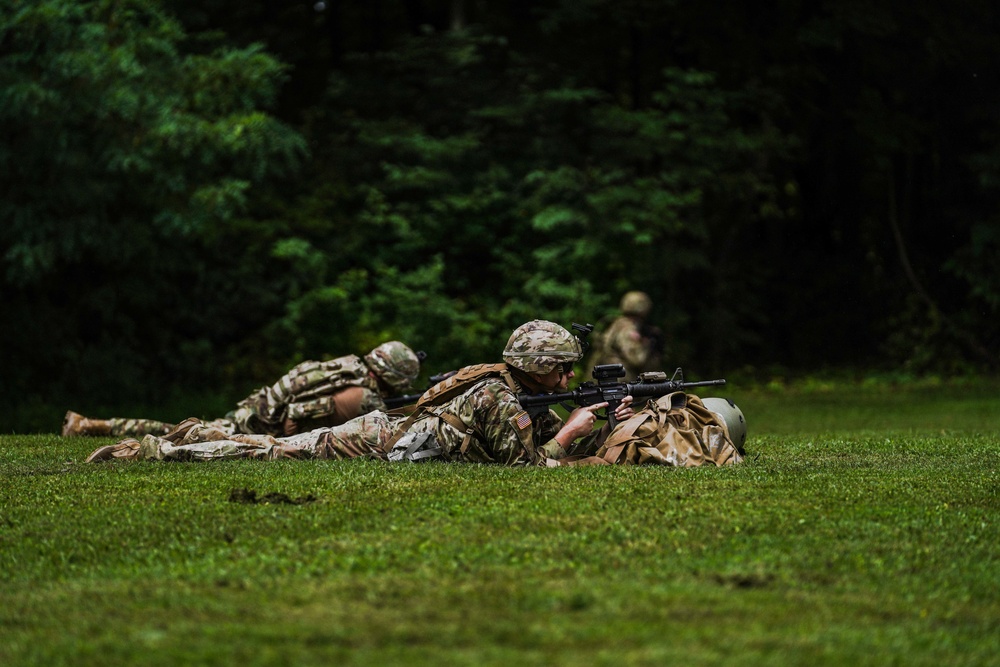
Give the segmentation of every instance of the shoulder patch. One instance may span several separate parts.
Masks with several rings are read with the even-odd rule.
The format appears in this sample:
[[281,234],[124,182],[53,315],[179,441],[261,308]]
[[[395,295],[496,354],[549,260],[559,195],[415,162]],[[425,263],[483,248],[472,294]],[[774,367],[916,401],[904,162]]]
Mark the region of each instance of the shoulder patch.
[[531,419],[527,412],[523,410],[514,415],[513,420],[519,430],[523,430],[531,426]]

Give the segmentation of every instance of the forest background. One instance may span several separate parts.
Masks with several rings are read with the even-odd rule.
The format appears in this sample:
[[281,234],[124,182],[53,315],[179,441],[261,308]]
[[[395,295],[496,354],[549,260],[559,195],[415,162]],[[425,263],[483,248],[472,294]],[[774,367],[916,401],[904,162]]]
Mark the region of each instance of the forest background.
[[655,301],[651,321],[665,331],[667,370],[684,365],[690,380],[714,377],[766,382],[812,372],[897,376],[995,374],[1000,368],[1000,84],[999,7],[987,0],[851,0],[689,3],[678,0],[389,0],[294,2],[211,0],[7,0],[0,4],[0,286],[5,319],[0,327],[2,430],[54,432],[65,408],[123,410],[211,395],[225,407],[301,360],[363,352],[390,338],[427,351],[430,373],[497,359],[510,329],[531,318],[595,323],[613,314],[623,291],[642,288]]

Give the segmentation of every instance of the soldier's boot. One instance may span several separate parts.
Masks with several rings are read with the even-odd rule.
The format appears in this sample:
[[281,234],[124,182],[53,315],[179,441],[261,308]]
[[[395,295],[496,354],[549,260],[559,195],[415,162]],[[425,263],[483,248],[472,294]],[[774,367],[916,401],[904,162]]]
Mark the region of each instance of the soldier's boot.
[[72,411],[68,411],[65,415],[61,433],[62,437],[85,436],[107,436],[112,435],[111,431],[112,427],[110,420],[90,419]]
[[85,461],[87,463],[117,459],[134,460],[139,459],[140,442],[134,439],[129,438],[121,441],[114,445],[110,445],[99,448],[89,455]]

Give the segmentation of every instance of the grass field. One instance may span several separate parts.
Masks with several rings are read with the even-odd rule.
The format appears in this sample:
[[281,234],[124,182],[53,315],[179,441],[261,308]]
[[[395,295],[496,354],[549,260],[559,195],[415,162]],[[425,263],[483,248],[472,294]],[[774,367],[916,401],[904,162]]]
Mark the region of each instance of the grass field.
[[596,467],[575,469],[523,469],[441,464],[409,465],[362,461],[174,463],[130,462],[83,464],[86,453],[112,439],[62,439],[54,435],[0,435],[0,665],[342,665],[1000,665],[1000,556],[997,515],[1000,503],[1000,383],[811,386],[794,389],[727,392],[739,402],[749,422],[748,462],[733,468]]

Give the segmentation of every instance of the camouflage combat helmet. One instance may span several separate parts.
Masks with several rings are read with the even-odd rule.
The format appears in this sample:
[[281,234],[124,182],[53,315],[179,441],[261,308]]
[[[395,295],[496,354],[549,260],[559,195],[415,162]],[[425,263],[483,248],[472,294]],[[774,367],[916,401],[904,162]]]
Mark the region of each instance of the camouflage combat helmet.
[[550,373],[560,363],[578,361],[582,356],[582,348],[578,338],[561,326],[553,322],[541,320],[533,320],[515,329],[508,341],[503,354],[504,361],[515,368],[526,372],[544,374]]
[[743,414],[739,407],[730,399],[711,397],[701,399],[703,405],[722,419],[725,423],[731,439],[736,448],[742,453],[747,435],[747,425]]
[[390,341],[380,345],[367,354],[364,359],[367,364],[375,373],[378,377],[396,391],[402,391],[408,388],[420,373],[420,363],[418,355],[406,345],[397,341]]
[[644,317],[648,315],[651,309],[652,304],[650,298],[646,293],[639,291],[629,291],[622,296],[620,303],[620,309],[623,314]]

